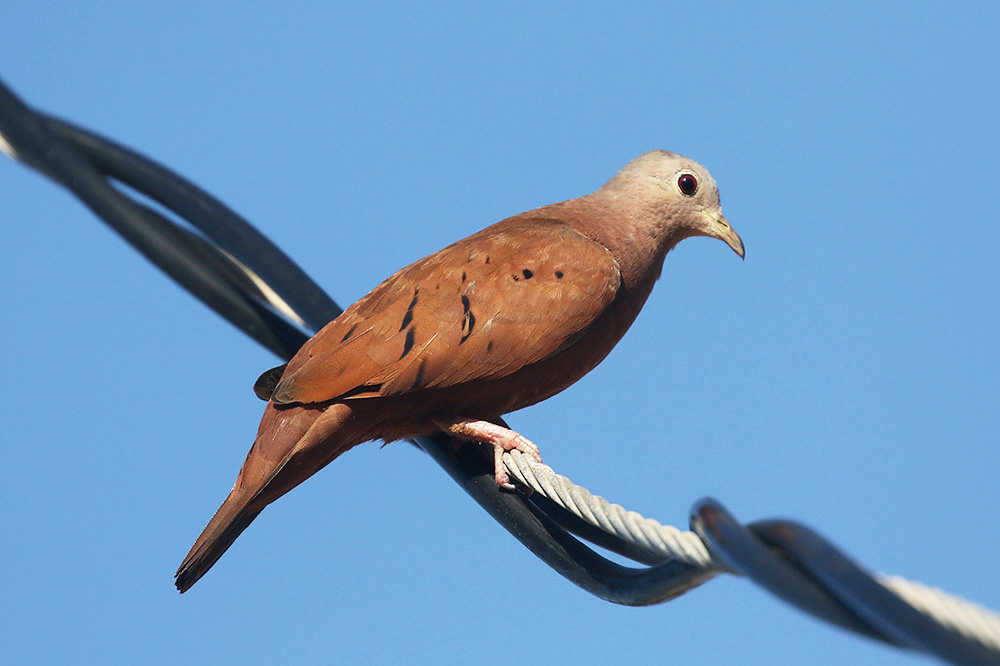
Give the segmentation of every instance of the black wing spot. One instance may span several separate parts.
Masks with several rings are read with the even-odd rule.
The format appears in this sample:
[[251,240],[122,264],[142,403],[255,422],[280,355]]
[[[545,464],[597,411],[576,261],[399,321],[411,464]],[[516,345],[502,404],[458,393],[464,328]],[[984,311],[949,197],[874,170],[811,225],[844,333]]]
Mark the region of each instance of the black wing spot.
[[485,259],[485,264],[489,264],[491,263],[491,259],[490,256],[487,255]]
[[516,274],[512,274],[511,277],[512,277],[514,281],[518,281],[522,278]]
[[415,380],[411,386],[411,390],[421,388],[423,383],[424,375],[425,371],[426,359],[422,359],[419,364]]
[[415,331],[415,326],[408,329],[406,334],[403,351],[399,359],[400,360],[404,358],[412,349],[414,345]]
[[525,279],[530,279],[533,277],[533,273],[531,270],[527,269],[522,269],[522,273]]
[[342,338],[340,341],[342,343],[346,342],[352,335],[357,328],[357,324],[353,324],[350,328]]
[[399,331],[403,331],[413,320],[413,310],[418,303],[419,287],[415,288],[413,297],[403,318]]
[[555,271],[555,276],[557,279],[561,279],[564,277],[564,273],[561,271]]
[[463,316],[462,333],[459,345],[465,342],[472,333],[474,329],[476,318],[474,314],[471,311],[470,301],[467,295],[462,294],[461,299],[464,311]]
[[489,352],[493,350],[494,344],[492,340],[488,342],[487,347],[487,352]]
[[465,271],[463,271],[461,277],[462,284],[463,283],[465,283],[467,279],[467,275]]

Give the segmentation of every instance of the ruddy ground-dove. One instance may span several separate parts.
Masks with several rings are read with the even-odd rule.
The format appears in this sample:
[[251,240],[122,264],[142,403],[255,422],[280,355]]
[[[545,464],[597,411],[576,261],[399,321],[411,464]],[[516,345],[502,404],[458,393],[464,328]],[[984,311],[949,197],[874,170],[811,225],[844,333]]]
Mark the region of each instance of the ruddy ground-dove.
[[508,483],[501,459],[504,450],[518,449],[539,458],[537,446],[506,427],[500,416],[548,398],[580,379],[607,355],[633,322],[660,274],[665,255],[687,236],[707,236],[722,240],[743,257],[743,242],[722,215],[717,185],[704,167],[682,156],[658,149],[635,158],[595,193],[512,216],[420,260],[392,275],[307,341],[290,362],[261,376],[254,390],[268,402],[256,438],[232,490],[194,544],[175,576],[181,593],[198,581],[264,508],[355,445],[370,440],[392,441],[443,430],[463,440],[480,441],[494,446],[497,483]]

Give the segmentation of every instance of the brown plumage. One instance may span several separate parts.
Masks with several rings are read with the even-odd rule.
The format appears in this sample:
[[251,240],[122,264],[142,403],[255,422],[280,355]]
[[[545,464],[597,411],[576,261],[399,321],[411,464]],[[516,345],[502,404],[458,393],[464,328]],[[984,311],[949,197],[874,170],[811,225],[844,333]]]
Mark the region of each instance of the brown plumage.
[[268,402],[256,438],[230,494],[196,541],[175,576],[178,589],[185,592],[210,568],[262,509],[355,445],[370,440],[390,441],[444,430],[458,437],[488,442],[496,449],[498,484],[508,481],[499,459],[503,451],[516,448],[537,456],[537,446],[502,426],[501,415],[549,398],[585,375],[607,355],[634,320],[659,276],[665,255],[684,238],[700,235],[721,239],[742,257],[744,244],[722,215],[716,184],[702,165],[667,151],[652,151],[633,160],[595,193],[510,217],[420,260],[389,277],[309,340],[288,364],[262,374],[254,390]]

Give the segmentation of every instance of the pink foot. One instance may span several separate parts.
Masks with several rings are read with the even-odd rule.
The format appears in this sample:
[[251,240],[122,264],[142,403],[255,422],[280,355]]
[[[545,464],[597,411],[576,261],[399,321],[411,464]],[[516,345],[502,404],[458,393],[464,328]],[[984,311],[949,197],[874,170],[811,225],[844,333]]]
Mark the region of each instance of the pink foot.
[[435,420],[436,425],[445,432],[457,438],[467,441],[475,441],[489,444],[494,447],[495,469],[495,479],[497,484],[506,489],[514,489],[503,465],[502,456],[505,451],[517,450],[531,456],[540,463],[542,462],[538,446],[518,433],[508,428],[487,421],[468,419],[456,419],[451,421],[441,421]]

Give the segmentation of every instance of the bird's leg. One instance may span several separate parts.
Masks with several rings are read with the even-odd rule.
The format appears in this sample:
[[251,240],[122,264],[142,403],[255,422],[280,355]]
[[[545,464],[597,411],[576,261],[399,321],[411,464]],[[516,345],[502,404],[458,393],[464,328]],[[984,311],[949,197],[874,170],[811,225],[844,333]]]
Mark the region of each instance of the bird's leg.
[[486,443],[494,446],[495,478],[497,484],[506,489],[513,489],[503,464],[502,457],[505,451],[517,450],[531,456],[540,463],[542,462],[538,446],[518,433],[508,428],[488,421],[469,419],[439,420],[435,419],[435,424],[444,432],[462,440]]

